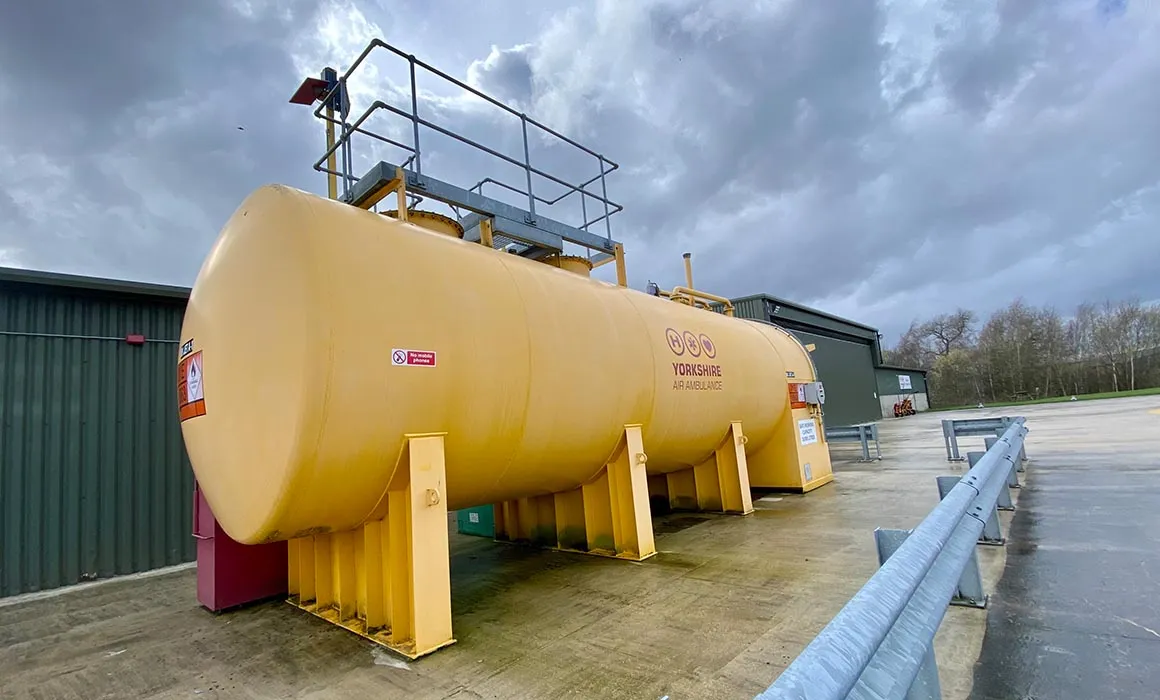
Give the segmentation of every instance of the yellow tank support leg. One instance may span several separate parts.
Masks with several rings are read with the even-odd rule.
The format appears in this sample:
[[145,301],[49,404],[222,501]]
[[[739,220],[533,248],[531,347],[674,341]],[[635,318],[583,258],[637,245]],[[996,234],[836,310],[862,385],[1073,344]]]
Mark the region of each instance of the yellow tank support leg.
[[745,446],[747,442],[740,421],[734,421],[725,439],[715,450],[714,465],[721,510],[729,513],[748,514],[753,512],[752,498],[748,473],[747,457]]
[[499,503],[494,506],[495,530],[495,539],[503,541],[525,542],[545,547],[557,547],[557,541],[554,495],[528,497]]
[[570,491],[502,502],[494,505],[496,540],[531,543],[542,546],[643,561],[655,553],[645,462],[646,458],[639,425],[628,425],[614,457],[589,484]]
[[682,471],[672,472],[665,475],[669,505],[672,510],[679,510],[694,511],[700,509],[694,469],[687,469]]
[[557,545],[562,550],[587,551],[587,541],[583,492],[582,487],[568,491],[554,494],[554,501],[556,521]]
[[449,562],[443,434],[408,435],[386,495],[370,521],[357,530],[304,537],[290,541],[290,603],[413,659],[453,643],[451,620]]
[[627,425],[614,457],[596,479],[582,487],[586,536],[588,551],[634,560],[643,560],[656,554],[651,518],[645,463],[647,459],[639,425]]
[[712,511],[749,515],[753,510],[745,445],[747,441],[739,421],[731,422],[730,430],[709,459],[693,468],[666,474],[666,484],[670,507],[674,510],[689,510]]

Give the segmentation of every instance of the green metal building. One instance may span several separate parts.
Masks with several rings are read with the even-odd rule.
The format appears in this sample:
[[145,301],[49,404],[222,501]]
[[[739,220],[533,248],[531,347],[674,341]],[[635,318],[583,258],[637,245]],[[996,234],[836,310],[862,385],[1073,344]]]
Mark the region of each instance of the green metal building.
[[760,294],[732,300],[736,316],[773,323],[787,329],[804,344],[815,346],[811,354],[826,392],[824,419],[828,426],[842,426],[871,422],[884,417],[892,417],[894,404],[908,396],[919,411],[928,409],[925,370],[891,367],[884,364],[880,332],[875,328],[766,294]]
[[0,268],[0,597],[159,568],[192,560],[196,552],[191,530],[193,480],[175,414],[176,398],[175,359],[188,289]]
[[911,399],[914,409],[921,412],[929,409],[926,375],[925,370],[886,365],[880,365],[874,369],[883,418],[894,415],[893,406],[907,397]]

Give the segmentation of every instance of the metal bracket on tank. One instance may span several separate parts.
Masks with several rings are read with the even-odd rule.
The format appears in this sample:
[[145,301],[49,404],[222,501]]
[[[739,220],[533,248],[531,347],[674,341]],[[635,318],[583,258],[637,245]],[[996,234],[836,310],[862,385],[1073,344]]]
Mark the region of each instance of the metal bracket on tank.
[[[481,241],[480,222],[486,218],[492,220],[494,237],[493,247],[502,248],[513,243],[523,244],[517,253],[526,257],[541,257],[552,252],[563,252],[565,242],[574,243],[596,251],[596,255],[589,258],[594,264],[614,258],[616,241],[592,233],[528,211],[430,177],[402,168],[409,192],[472,212],[459,220],[465,231],[465,239],[476,242]],[[378,201],[383,191],[396,185],[399,166],[384,161],[377,164],[355,182],[345,201],[357,207]]]

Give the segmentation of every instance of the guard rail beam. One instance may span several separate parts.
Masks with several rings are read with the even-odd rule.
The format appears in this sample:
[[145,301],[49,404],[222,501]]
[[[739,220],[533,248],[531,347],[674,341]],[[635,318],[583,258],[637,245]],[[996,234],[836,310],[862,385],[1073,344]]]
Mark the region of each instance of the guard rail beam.
[[[960,454],[957,438],[961,436],[1001,436],[1014,419],[1008,416],[967,419],[942,419],[942,427],[948,462],[965,461]],[[1020,462],[1027,460],[1024,452],[1020,452]]]
[[934,700],[942,697],[932,642],[949,604],[955,603],[983,607],[986,603],[976,557],[975,544],[996,533],[996,509],[1002,492],[1006,490],[1027,433],[1023,417],[1012,418],[1003,433],[967,473],[956,481],[926,518],[912,531],[875,529],[880,568],[770,687],[757,697],[763,700],[837,700],[849,698],[860,700]]
[[876,455],[874,459],[878,460],[882,459],[878,435],[877,425],[872,423],[847,426],[827,427],[824,432],[826,440],[830,442],[859,442],[862,450],[862,456],[859,462],[866,462],[875,461],[870,457],[869,443],[873,441]]

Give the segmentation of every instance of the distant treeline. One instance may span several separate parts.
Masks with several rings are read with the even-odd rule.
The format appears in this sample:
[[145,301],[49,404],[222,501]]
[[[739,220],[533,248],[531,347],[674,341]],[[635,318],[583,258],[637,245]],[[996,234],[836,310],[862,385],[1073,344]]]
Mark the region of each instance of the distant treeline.
[[948,406],[1160,387],[1160,305],[1143,304],[1137,300],[1081,304],[1069,318],[1049,307],[1037,308],[1017,300],[979,324],[974,312],[962,309],[921,322],[916,320],[887,354],[888,363],[929,369],[929,395],[933,405]]

